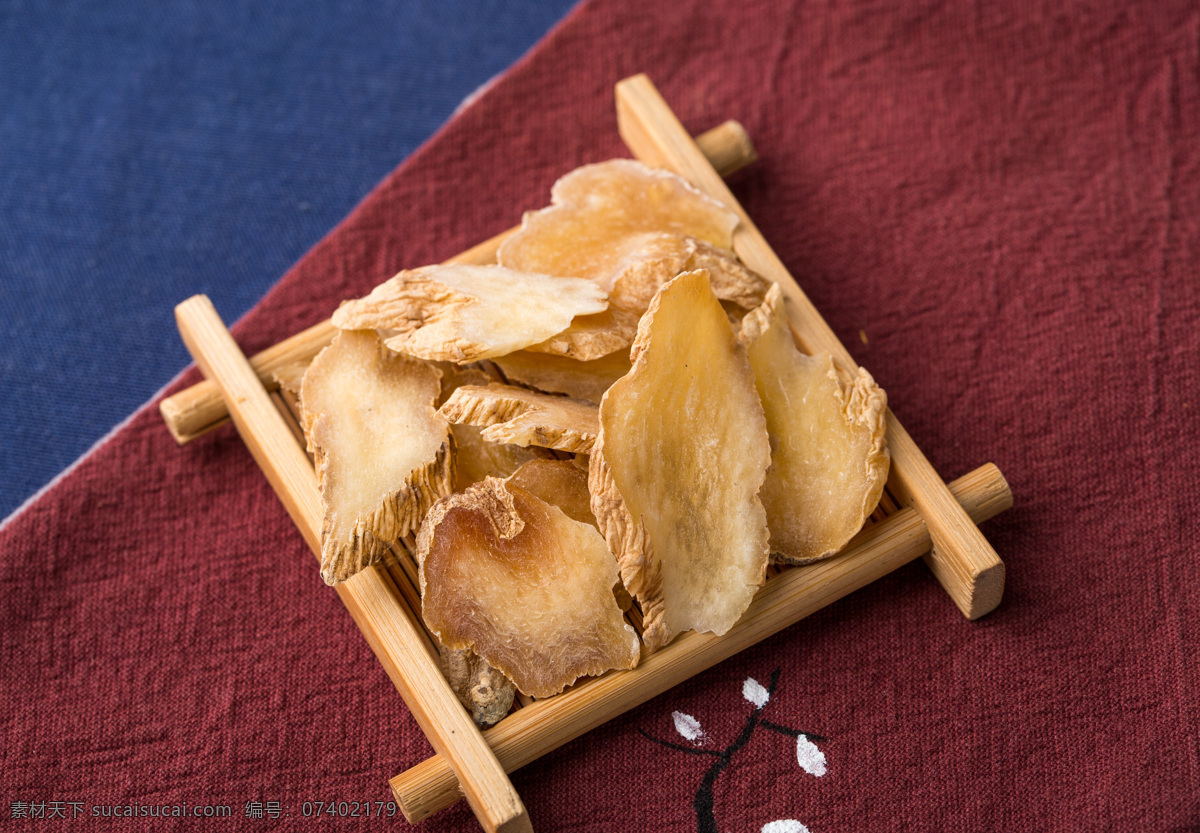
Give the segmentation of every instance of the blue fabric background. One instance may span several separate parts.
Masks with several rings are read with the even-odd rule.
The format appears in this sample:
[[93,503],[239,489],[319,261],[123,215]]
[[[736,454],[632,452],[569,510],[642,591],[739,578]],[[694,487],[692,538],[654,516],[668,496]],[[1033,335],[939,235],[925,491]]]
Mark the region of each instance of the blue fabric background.
[[0,1],[0,306],[6,338],[0,349],[0,519],[6,516],[169,380],[189,361],[173,324],[172,306],[194,293],[207,293],[231,324],[300,256],[347,213],[372,186],[443,124],[463,98],[514,62],[574,5],[574,0],[284,3],[230,0],[57,3]]

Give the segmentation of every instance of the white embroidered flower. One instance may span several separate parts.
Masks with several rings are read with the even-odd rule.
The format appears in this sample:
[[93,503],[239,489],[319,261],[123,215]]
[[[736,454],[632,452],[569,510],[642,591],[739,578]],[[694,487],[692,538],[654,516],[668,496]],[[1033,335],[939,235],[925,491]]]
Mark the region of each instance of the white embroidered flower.
[[698,720],[691,716],[675,710],[672,715],[676,731],[685,739],[697,745],[702,744],[707,738]]
[[743,695],[745,699],[753,704],[760,709],[765,706],[769,699],[770,695],[767,689],[752,678],[747,678],[743,685]]
[[825,775],[827,771],[826,759],[824,753],[804,735],[797,735],[797,744],[796,749],[798,762],[801,768],[808,773],[817,777]]
[[769,822],[761,828],[761,833],[812,833],[807,827],[798,821],[791,819],[786,819]]

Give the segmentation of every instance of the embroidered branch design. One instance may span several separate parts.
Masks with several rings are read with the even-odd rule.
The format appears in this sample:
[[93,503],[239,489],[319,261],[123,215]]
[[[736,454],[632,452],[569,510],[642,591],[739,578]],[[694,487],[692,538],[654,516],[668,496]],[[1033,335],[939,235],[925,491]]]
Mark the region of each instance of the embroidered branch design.
[[[779,725],[765,718],[763,712],[778,685],[781,671],[777,668],[771,675],[767,688],[750,677],[743,683],[742,696],[755,707],[737,737],[722,750],[703,748],[709,739],[696,718],[678,711],[671,713],[677,734],[692,745],[685,745],[657,738],[639,728],[639,733],[648,740],[663,747],[691,755],[713,758],[713,762],[701,780],[694,801],[698,833],[719,833],[714,810],[714,786],[719,776],[729,765],[737,753],[750,741],[756,730],[763,729],[795,740],[797,762],[804,771],[816,777],[825,775],[827,768],[825,756],[814,741],[825,742],[826,738],[820,735]],[[798,821],[789,819],[770,822],[763,827],[761,833],[809,833],[808,829]]]

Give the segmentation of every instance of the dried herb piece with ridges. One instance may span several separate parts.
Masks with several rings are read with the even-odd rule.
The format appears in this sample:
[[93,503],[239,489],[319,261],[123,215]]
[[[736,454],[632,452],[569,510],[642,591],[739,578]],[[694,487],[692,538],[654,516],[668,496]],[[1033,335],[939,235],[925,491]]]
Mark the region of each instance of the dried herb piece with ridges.
[[475,724],[481,728],[489,728],[506,716],[511,708],[516,689],[511,680],[469,649],[451,649],[439,644],[442,671],[459,700],[470,713]]
[[600,435],[590,457],[589,483],[595,517],[619,563],[624,584],[642,606],[645,643],[652,651],[687,629],[723,634],[740,618],[764,578],[768,555],[766,515],[757,495],[771,460],[766,425],[749,364],[703,271],[683,273],[660,290],[642,321],[632,350],[632,371],[608,390],[600,406]]
[[[485,440],[479,427],[463,423],[451,424],[450,429],[454,442],[454,466],[453,491],[460,492],[489,476],[504,478],[516,471],[523,463],[538,459],[549,452],[517,445],[492,442]],[[491,376],[475,365],[462,366],[447,362],[442,362],[437,365],[442,372],[440,407],[458,388],[469,385],[487,385],[493,381]]]
[[486,386],[465,386],[457,389],[438,411],[450,423],[465,423],[483,427],[482,437],[492,442],[536,446],[574,453],[587,453],[594,443],[598,428],[596,406],[590,402],[536,392],[510,385],[493,384]]
[[714,294],[735,311],[748,310],[760,305],[770,283],[740,263],[733,252],[718,248],[696,238],[674,233],[653,232],[635,235],[614,241],[613,247],[623,252],[615,267],[617,271],[611,280],[600,281],[609,291],[609,309],[602,313],[578,317],[568,328],[543,342],[529,347],[527,352],[564,356],[583,361],[595,360],[615,352],[625,353],[636,335],[638,321],[659,289],[678,274],[703,268],[707,270]]
[[809,357],[796,349],[784,313],[780,287],[773,285],[764,303],[743,319],[741,340],[745,343],[765,412],[772,451],[772,464],[761,494],[767,513],[773,557],[790,564],[807,564],[837,553],[860,529],[878,503],[888,476],[889,458],[885,443],[886,395],[864,368],[852,373],[838,366],[828,352]]
[[433,506],[418,535],[422,613],[427,626],[449,649],[469,648],[507,676],[528,696],[544,697],[556,694],[580,677],[635,667],[641,652],[636,634],[624,619],[612,593],[618,569],[601,536],[591,525],[575,521],[521,488],[490,478]]
[[364,297],[344,304],[333,314],[333,324],[342,329],[378,329],[390,349],[419,358],[462,363],[502,355],[536,344],[566,329],[574,317],[602,312],[607,308],[606,294],[597,284],[576,278],[560,278],[491,266],[450,264],[403,271]]
[[340,583],[381,558],[388,545],[418,527],[429,507],[450,491],[452,450],[448,424],[434,411],[440,387],[438,370],[426,363],[389,352],[372,331],[343,331],[316,357],[305,374],[301,389],[305,436],[315,461],[325,512],[322,528],[321,575],[328,585]]

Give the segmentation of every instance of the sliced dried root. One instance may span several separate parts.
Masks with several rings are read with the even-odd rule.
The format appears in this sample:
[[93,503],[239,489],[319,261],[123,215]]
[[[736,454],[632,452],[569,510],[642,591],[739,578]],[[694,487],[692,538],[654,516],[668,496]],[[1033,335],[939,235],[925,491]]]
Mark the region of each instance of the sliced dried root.
[[748,310],[760,305],[771,284],[766,279],[744,266],[731,250],[717,247],[697,238],[673,233],[654,232],[635,235],[626,239],[624,249],[610,292],[610,305],[640,313],[646,310],[654,296],[664,284],[682,272],[703,269],[708,272],[710,285],[717,298]]
[[583,361],[593,360],[629,347],[636,334],[638,321],[659,289],[678,274],[703,268],[708,271],[713,291],[722,302],[736,309],[749,310],[761,304],[770,283],[740,263],[733,252],[715,247],[701,240],[676,233],[652,232],[633,235],[614,242],[613,246],[622,253],[615,267],[617,272],[602,284],[609,287],[609,309],[599,314],[578,317],[566,329],[545,341],[530,347],[530,351],[571,357]]
[[525,463],[508,478],[507,482],[512,486],[521,488],[543,501],[562,510],[572,520],[597,526],[590,507],[590,496],[588,488],[587,472],[568,460],[551,460],[541,459]]
[[829,353],[809,357],[796,349],[788,328],[780,288],[773,284],[764,304],[743,319],[742,333],[764,407],[773,458],[761,495],[767,513],[773,557],[790,564],[810,563],[838,552],[860,529],[878,503],[887,478],[890,458],[884,441],[886,396],[864,368],[852,373],[837,366]]
[[573,398],[597,403],[611,384],[626,374],[631,366],[626,351],[619,351],[592,361],[579,361],[571,358],[527,351],[520,351],[493,359],[509,381],[545,392],[565,394]]
[[636,634],[625,621],[612,593],[618,568],[596,528],[574,520],[519,487],[491,478],[436,503],[422,526],[417,540],[423,619],[431,630],[450,649],[470,648],[513,681],[527,695],[543,698],[557,693],[580,677],[636,666],[641,651]]
[[591,505],[602,532],[619,561],[625,586],[641,604],[644,620],[643,639],[648,650],[657,649],[686,629],[723,634],[739,619],[763,580],[768,556],[766,515],[757,495],[771,459],[766,424],[748,362],[703,271],[683,273],[660,290],[642,320],[632,353],[633,370],[609,389],[600,406],[600,433],[590,458]]
[[466,386],[457,389],[438,411],[443,417],[451,423],[465,423],[483,427],[482,436],[487,441],[527,446],[531,445],[569,452],[587,453],[595,441],[598,429],[596,405],[562,396],[548,395],[509,385],[491,384],[486,387]]
[[606,293],[591,281],[515,271],[497,266],[478,266],[454,264],[406,270],[375,288],[368,296],[343,304],[333,315],[333,324],[342,329],[379,329],[390,349],[428,360],[463,363],[505,354],[541,342],[567,328],[574,317],[603,312],[607,307]]
[[460,492],[487,477],[507,478],[527,462],[544,459],[538,449],[514,444],[488,441],[483,436],[483,429],[466,423],[450,425],[450,429],[455,442],[453,491]]
[[[490,476],[504,478],[510,475],[526,462],[543,458],[542,454],[548,453],[522,446],[490,442],[484,439],[480,428],[466,424],[451,424],[450,430],[454,440],[454,464],[453,491],[463,491],[469,486]],[[471,385],[485,386],[494,381],[490,375],[475,365],[462,366],[447,362],[440,362],[436,365],[442,373],[439,407],[460,387]]]
[[322,528],[321,575],[327,584],[338,584],[381,558],[390,544],[418,527],[429,507],[450,491],[452,444],[447,423],[433,409],[439,393],[439,371],[428,364],[389,352],[371,331],[343,331],[316,357],[305,374],[301,388],[305,436],[314,458],[325,511]]
[[506,716],[511,708],[516,689],[511,680],[469,649],[454,650],[439,644],[441,666],[443,673],[459,700],[470,713],[475,724],[481,728],[489,728]]
[[607,289],[612,288],[624,250],[619,241],[644,232],[667,232],[695,237],[725,249],[732,247],[732,233],[738,222],[737,215],[718,202],[706,196],[677,175],[630,160],[616,159],[578,168],[559,179],[552,188],[550,207],[524,214],[521,230],[506,240],[498,252],[498,262],[510,268],[556,275],[591,278]]

